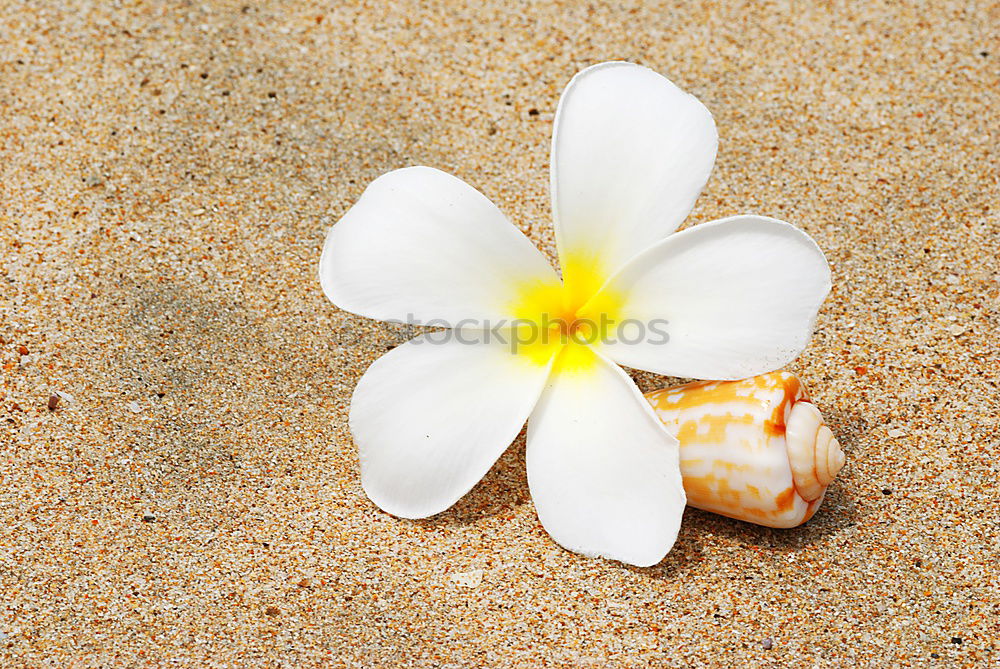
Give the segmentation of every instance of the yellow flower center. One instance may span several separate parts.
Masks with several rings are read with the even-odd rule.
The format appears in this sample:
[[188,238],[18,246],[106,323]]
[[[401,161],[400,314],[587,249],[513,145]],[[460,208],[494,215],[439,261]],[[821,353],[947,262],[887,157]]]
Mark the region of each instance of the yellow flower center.
[[521,285],[511,310],[516,319],[513,330],[515,352],[526,356],[538,364],[546,364],[557,354],[556,364],[560,371],[585,371],[593,368],[596,359],[589,347],[597,346],[613,337],[618,322],[616,317],[622,304],[621,297],[607,291],[597,294],[607,275],[597,264],[572,255],[563,266],[563,282],[534,282]]

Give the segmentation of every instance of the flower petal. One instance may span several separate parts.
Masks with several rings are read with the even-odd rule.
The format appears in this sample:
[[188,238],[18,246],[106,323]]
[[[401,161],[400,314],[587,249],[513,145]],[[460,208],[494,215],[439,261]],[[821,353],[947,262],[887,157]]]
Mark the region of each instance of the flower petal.
[[475,327],[514,317],[511,304],[524,286],[534,283],[557,285],[558,279],[552,267],[532,243],[511,224],[491,201],[460,179],[429,167],[413,167],[389,172],[371,183],[358,201],[328,233],[320,263],[320,278],[325,295],[341,309],[376,319],[456,327],[464,318],[476,321]]
[[373,363],[357,384],[351,403],[350,427],[359,450],[362,486],[371,500],[384,510],[399,517],[424,518],[447,509],[478,482],[518,434],[541,393],[552,362],[539,365],[524,356],[512,354],[507,345],[485,338],[491,333],[448,331],[424,334],[390,351]]
[[642,326],[617,329],[617,342],[608,344],[605,353],[620,364],[667,375],[716,380],[741,379],[777,369],[791,361],[805,348],[811,336],[817,311],[831,288],[830,268],[822,252],[807,234],[782,221],[756,216],[739,216],[698,225],[669,237],[632,260],[602,289],[619,296],[622,305],[615,317],[620,324],[631,319]]
[[564,277],[569,285],[605,280],[631,257],[675,230],[693,206],[712,169],[717,149],[717,132],[710,112],[695,98],[649,68],[623,62],[607,62],[587,68],[573,78],[562,95],[553,127],[551,186],[557,241]]
[[562,369],[559,362],[529,420],[526,457],[529,486],[541,522],[550,535],[565,548],[585,555],[607,557],[638,566],[654,565],[666,555],[676,539],[686,499],[680,474],[678,441],[667,432],[633,382],[622,370],[590,350],[582,349],[597,359],[590,365]]

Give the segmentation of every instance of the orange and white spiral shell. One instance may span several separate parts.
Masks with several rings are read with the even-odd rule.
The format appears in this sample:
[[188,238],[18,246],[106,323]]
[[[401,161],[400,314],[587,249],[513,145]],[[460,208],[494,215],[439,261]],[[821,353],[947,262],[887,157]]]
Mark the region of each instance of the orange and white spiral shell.
[[807,521],[819,508],[828,486],[844,464],[844,453],[818,410],[810,401],[803,385],[794,374],[778,371],[738,381],[720,382],[696,382],[645,394],[657,415],[680,442],[680,465],[688,504],[697,508],[762,525],[781,528],[794,527]]

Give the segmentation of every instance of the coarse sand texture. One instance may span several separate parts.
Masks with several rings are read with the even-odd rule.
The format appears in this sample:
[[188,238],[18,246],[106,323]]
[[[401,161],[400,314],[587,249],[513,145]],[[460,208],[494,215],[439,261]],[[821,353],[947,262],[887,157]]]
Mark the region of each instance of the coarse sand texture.
[[[0,0],[0,667],[295,667],[994,666],[1000,649],[997,501],[1000,497],[1000,261],[1000,8],[991,2],[675,3],[330,2],[265,0],[108,2]],[[558,96],[574,72],[606,60],[632,60],[665,75],[712,111],[721,138],[714,170],[685,227],[746,212],[788,221],[813,237],[830,262],[833,288],[819,312],[812,342],[788,370],[800,377],[847,457],[815,516],[799,529],[769,529],[688,507],[676,543],[662,563],[644,569],[570,553],[545,533],[528,493],[523,431],[481,482],[446,512],[418,522],[391,517],[366,498],[347,421],[352,391],[369,364],[414,333],[335,309],[321,291],[316,270],[326,233],[379,174],[410,165],[428,165],[458,176],[490,198],[554,262],[549,192],[549,144]],[[644,393],[687,380],[631,372]]]

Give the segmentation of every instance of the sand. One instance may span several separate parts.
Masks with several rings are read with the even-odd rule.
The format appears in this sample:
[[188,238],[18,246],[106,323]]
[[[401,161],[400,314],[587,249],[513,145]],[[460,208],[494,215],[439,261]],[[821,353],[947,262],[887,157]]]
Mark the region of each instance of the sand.
[[[2,666],[351,666],[355,667],[728,666],[985,666],[1000,661],[998,323],[1000,208],[1000,7],[989,2],[679,3],[675,6],[475,3],[161,2],[3,2],[0,13],[0,658]],[[748,211],[783,218],[807,230],[827,253],[836,281],[809,349],[794,365],[847,451],[847,464],[816,517],[799,530],[769,530],[689,509],[676,547],[658,567],[640,569],[571,554],[552,542],[537,520],[526,485],[523,434],[481,484],[451,510],[425,522],[397,521],[364,497],[346,421],[351,390],[367,366],[405,333],[337,310],[322,295],[315,274],[325,232],[379,173],[421,163],[457,174],[485,192],[551,257],[547,164],[553,113],[562,87],[583,65],[624,58],[653,67],[699,97],[714,113],[721,135],[717,167],[687,225]],[[647,391],[670,380],[637,374]]]

